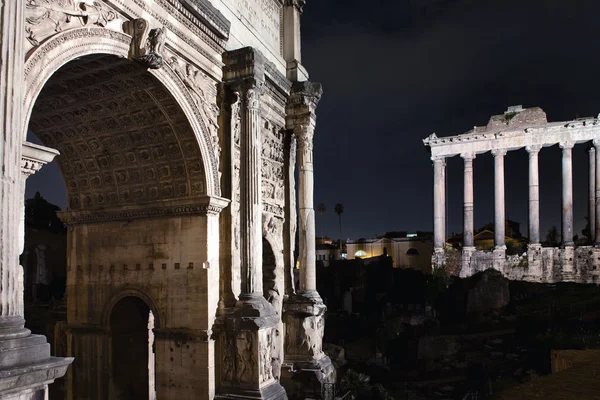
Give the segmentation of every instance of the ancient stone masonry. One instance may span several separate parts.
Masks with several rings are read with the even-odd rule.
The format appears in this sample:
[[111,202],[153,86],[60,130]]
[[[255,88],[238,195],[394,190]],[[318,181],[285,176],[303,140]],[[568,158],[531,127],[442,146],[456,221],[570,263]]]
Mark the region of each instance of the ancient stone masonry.
[[84,1],[62,0],[25,0],[25,26],[26,38],[30,46],[38,46],[46,38],[54,34],[65,30],[83,26],[97,26],[104,27],[117,18],[117,13],[103,2],[99,1],[88,2]]
[[[264,60],[261,54],[251,47],[224,53],[224,82],[231,86],[240,100],[240,142],[239,146],[240,212],[240,249],[241,289],[235,309],[224,321],[225,326],[221,333],[222,348],[224,360],[231,360],[222,367],[221,384],[221,396],[227,398],[239,396],[265,398],[285,398],[285,390],[274,378],[271,354],[279,320],[276,310],[263,296],[263,189],[263,182],[261,170],[263,164],[261,102],[265,86]],[[235,346],[228,344],[235,337]]]
[[[520,106],[511,107],[502,115],[493,116],[486,127],[475,127],[472,131],[456,136],[439,138],[434,134],[424,140],[424,144],[430,149],[434,167],[434,254],[432,260],[435,267],[445,265],[445,182],[445,170],[446,158],[460,155],[464,160],[464,226],[461,276],[465,277],[489,268],[494,268],[509,278],[537,282],[550,282],[567,281],[600,283],[600,271],[598,267],[600,252],[598,245],[600,215],[600,191],[598,147],[600,143],[600,120],[596,118],[586,118],[573,121],[548,123],[544,112],[539,108],[524,109]],[[525,148],[529,155],[529,242],[527,254],[516,256],[506,256],[505,235],[504,158],[506,152]],[[560,248],[542,248],[540,238],[539,215],[540,205],[538,155],[542,148],[558,144],[562,150],[562,243]],[[476,250],[473,241],[473,161],[476,155],[490,151],[494,155],[495,186],[495,234],[494,238],[495,246],[492,252]],[[575,145],[589,143],[589,193],[588,210],[590,221],[590,240],[595,246],[575,246],[573,239],[573,199],[572,150]]]
[[[325,307],[315,289],[312,142],[320,85],[310,83],[300,57],[300,18],[304,1],[258,0],[243,3],[236,0],[25,0],[0,2],[0,42],[3,52],[0,68],[0,120],[4,137],[0,151],[2,161],[0,255],[0,398],[23,400],[44,397],[48,384],[66,373],[67,399],[110,399],[153,395],[160,399],[287,398],[284,387],[295,374],[313,371],[318,384],[333,381],[336,373],[322,350]],[[70,358],[51,358],[46,340],[24,329],[22,269],[17,260],[23,248],[23,197],[25,179],[55,157],[67,187],[68,209],[59,214],[67,229],[67,321],[59,339]],[[295,235],[300,227],[302,283],[297,294],[293,282]],[[300,223],[297,219],[295,176],[297,161],[300,174]],[[23,143],[31,132],[45,145]],[[136,354],[127,359],[124,349]]]
[[316,290],[315,221],[313,197],[313,139],[316,120],[316,107],[322,93],[321,84],[309,82],[294,82],[287,108],[286,126],[292,130],[298,141],[297,158],[299,173],[299,215],[300,287],[298,291],[287,299],[284,306],[284,321],[286,325],[285,348],[285,363],[298,370],[312,371],[313,380],[322,384],[335,382],[335,370],[329,358],[322,352],[322,342],[326,307]]

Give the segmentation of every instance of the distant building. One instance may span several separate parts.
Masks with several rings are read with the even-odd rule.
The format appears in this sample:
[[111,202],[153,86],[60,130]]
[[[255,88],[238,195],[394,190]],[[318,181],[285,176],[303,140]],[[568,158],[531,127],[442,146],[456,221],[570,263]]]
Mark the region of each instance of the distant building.
[[334,241],[328,237],[316,237],[316,260],[323,262],[325,266],[328,266],[329,262],[336,260],[346,259],[346,250],[344,244],[341,250],[339,248],[339,242]]
[[392,258],[394,268],[410,268],[420,270],[426,273],[431,273],[431,253],[433,249],[432,238],[430,233],[420,232],[416,233],[398,232],[388,232],[383,236],[371,239],[348,240],[346,243],[348,259],[375,257],[386,254]]

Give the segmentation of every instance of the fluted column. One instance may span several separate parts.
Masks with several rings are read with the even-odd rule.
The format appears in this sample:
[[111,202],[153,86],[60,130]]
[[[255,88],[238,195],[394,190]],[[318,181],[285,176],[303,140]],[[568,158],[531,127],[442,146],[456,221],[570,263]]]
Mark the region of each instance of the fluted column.
[[463,228],[463,247],[468,247],[466,248],[474,247],[474,242],[473,238],[474,232],[474,209],[473,202],[474,204],[473,193],[473,161],[476,155],[472,154],[460,154],[464,161],[464,205]]
[[568,142],[559,144],[562,150],[562,245],[565,247],[574,245],[573,240],[573,200],[572,177],[572,152],[573,144]]
[[434,252],[439,252],[443,250],[445,241],[445,172],[446,162],[445,157],[433,157],[434,174],[434,235]]
[[495,175],[495,187],[494,196],[495,200],[494,202],[495,208],[494,219],[495,223],[494,236],[494,240],[495,248],[505,248],[505,199],[504,176],[504,157],[506,154],[506,150],[502,149],[497,150],[493,150],[492,153],[494,155]]
[[22,294],[19,289],[19,277],[22,273],[18,263],[19,251],[19,220],[21,211],[21,179],[20,164],[23,121],[22,115],[24,71],[24,1],[5,1],[0,3],[0,49],[1,53],[0,72],[0,123],[2,139],[0,143],[0,161],[2,165],[2,174],[0,196],[0,239],[2,244],[0,248],[0,326],[13,320],[19,325],[23,324],[23,312],[20,306]]
[[527,146],[526,149],[529,154],[529,244],[540,244],[539,213],[539,175],[538,156],[541,146],[536,145],[534,146]]
[[240,230],[241,270],[242,268],[240,300],[261,296],[263,292],[262,267],[262,182],[261,168],[262,162],[261,153],[260,116],[260,98],[263,82],[253,79],[248,79],[240,86],[241,108],[240,168],[240,179],[241,185],[240,208],[241,223]]
[[589,160],[588,171],[588,215],[589,237],[588,239],[590,243],[594,243],[596,236],[596,199],[596,150],[594,146],[590,146],[588,149]]
[[241,398],[286,399],[286,392],[274,377],[280,372],[274,366],[272,357],[280,347],[280,317],[271,303],[267,301],[263,295],[263,268],[262,251],[263,229],[262,176],[261,97],[265,83],[264,67],[265,61],[264,56],[254,48],[247,47],[223,53],[223,82],[235,91],[240,101],[240,203],[240,253],[241,283],[239,300],[236,304],[235,311],[226,317],[225,327],[220,333],[222,365],[221,370],[220,398],[237,399]]

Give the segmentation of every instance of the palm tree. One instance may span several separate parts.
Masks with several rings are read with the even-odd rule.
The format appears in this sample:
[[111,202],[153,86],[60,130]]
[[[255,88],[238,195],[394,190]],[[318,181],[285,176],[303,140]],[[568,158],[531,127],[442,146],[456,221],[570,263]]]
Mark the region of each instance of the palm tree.
[[339,217],[339,226],[340,234],[339,249],[342,250],[342,230],[341,215],[342,215],[344,211],[344,207],[341,203],[337,203],[335,206],[335,212]]
[[[317,209],[321,216],[321,218],[326,211],[326,207],[324,203],[320,203],[317,208]],[[323,237],[323,233],[322,231],[321,237],[322,239]],[[323,230],[323,225],[321,225],[322,230]],[[321,222],[322,224],[322,221]]]

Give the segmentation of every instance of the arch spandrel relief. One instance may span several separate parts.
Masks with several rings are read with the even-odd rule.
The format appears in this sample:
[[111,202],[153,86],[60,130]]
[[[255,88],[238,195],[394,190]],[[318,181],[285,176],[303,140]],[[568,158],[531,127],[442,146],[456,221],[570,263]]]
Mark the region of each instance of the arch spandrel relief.
[[98,0],[90,1],[60,0],[25,0],[25,29],[27,42],[26,52],[38,46],[46,39],[51,36],[69,29],[84,27],[106,27],[110,25],[112,27],[118,27],[123,21],[113,9],[103,2]]

